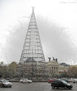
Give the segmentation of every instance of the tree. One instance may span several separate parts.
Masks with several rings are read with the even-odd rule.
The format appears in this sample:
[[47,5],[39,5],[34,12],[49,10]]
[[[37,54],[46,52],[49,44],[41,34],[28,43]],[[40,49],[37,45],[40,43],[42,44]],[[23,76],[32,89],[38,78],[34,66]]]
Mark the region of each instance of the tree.
[[17,64],[16,62],[12,62],[12,63],[8,65],[8,69],[9,77],[10,77],[12,78],[16,76],[16,72]]
[[67,73],[69,77],[77,77],[77,66],[73,66],[68,69],[68,73]]

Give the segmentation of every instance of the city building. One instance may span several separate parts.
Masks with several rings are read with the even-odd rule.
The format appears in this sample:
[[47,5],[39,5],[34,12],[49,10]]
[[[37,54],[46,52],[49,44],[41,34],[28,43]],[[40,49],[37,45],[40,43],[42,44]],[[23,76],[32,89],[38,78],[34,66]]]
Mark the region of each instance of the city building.
[[70,66],[71,65],[69,65],[65,63],[60,63],[59,66],[59,70],[58,68],[59,74],[66,72],[68,72],[68,70]]
[[59,65],[57,59],[52,58],[54,59],[52,60],[48,59],[50,60],[46,63],[46,73],[48,74],[48,78],[51,78],[59,76],[58,75]]

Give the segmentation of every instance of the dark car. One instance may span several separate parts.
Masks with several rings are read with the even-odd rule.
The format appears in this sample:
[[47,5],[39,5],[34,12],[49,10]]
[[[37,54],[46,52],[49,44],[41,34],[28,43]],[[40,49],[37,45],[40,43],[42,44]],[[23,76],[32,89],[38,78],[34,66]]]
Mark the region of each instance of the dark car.
[[63,88],[72,89],[73,86],[64,80],[59,79],[57,80],[56,80],[51,83],[52,89],[57,88]]
[[60,79],[63,80],[69,83],[70,81],[68,79],[64,78]]
[[12,87],[12,83],[7,80],[3,79],[1,79],[0,82],[0,87]]

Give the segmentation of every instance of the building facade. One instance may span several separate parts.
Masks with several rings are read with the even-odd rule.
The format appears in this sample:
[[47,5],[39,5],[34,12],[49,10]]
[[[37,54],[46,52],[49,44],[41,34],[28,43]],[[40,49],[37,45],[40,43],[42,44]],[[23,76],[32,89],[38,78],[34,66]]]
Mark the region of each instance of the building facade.
[[59,76],[58,75],[59,65],[57,60],[55,59],[52,60],[46,63],[46,69],[48,76],[49,79],[55,77]]

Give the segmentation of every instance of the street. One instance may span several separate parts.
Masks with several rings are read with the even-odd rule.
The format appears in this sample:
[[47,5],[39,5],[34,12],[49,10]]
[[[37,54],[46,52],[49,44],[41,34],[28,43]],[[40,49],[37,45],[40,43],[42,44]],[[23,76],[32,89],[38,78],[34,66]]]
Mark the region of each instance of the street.
[[[50,84],[46,82],[36,82],[34,83],[35,82],[28,84],[27,82],[26,84],[20,83],[13,83],[13,87],[11,88],[0,88],[0,91],[59,91],[60,90],[61,91],[61,89],[56,90],[58,89],[52,89]],[[71,90],[66,90],[62,89],[62,91],[77,91],[77,84],[73,84],[73,89]]]

